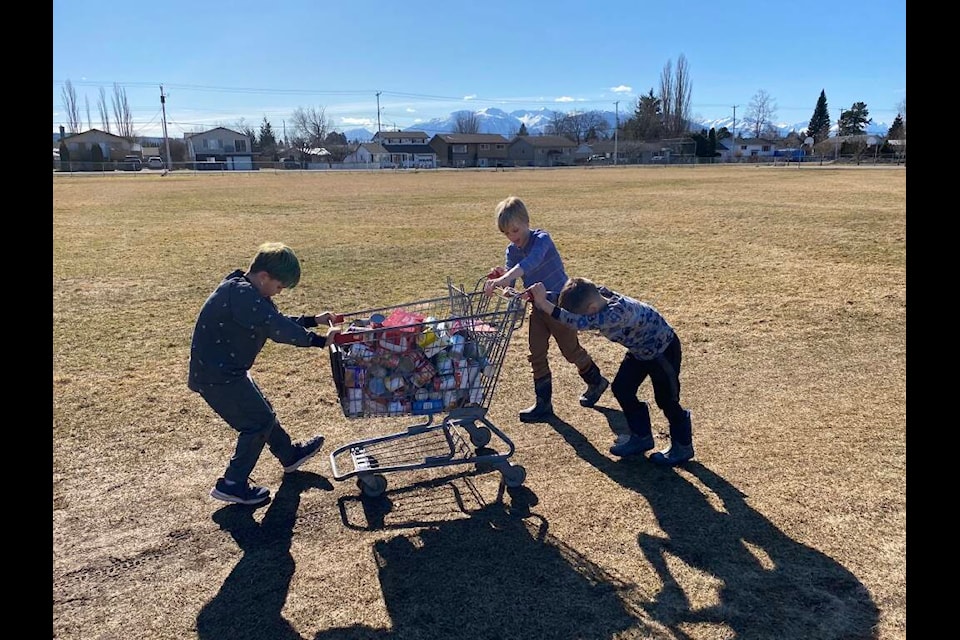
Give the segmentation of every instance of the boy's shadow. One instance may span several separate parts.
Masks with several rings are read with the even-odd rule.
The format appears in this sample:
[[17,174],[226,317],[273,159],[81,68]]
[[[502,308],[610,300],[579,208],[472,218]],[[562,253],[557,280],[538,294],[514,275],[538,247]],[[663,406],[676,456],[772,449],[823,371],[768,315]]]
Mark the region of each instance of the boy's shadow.
[[[638,534],[638,547],[664,583],[659,593],[650,601],[640,605],[651,616],[671,629],[680,638],[688,638],[682,627],[699,623],[725,624],[740,638],[777,638],[781,640],[807,640],[811,638],[874,638],[880,612],[862,583],[844,567],[816,549],[793,540],[747,503],[745,494],[694,459],[679,469],[661,468],[640,457],[616,460],[601,453],[571,425],[557,418],[550,424],[573,448],[577,455],[624,487],[642,494],[648,501],[664,535]],[[670,569],[670,560],[677,560],[712,577],[718,583],[716,603],[694,611],[679,581]],[[613,431],[622,432],[626,425],[621,411],[596,407],[607,419]]]
[[228,531],[244,553],[215,596],[206,603],[197,616],[197,633],[199,638],[209,640],[263,640],[302,640],[302,636],[283,618],[281,612],[286,600],[295,565],[290,549],[301,493],[311,488],[333,491],[333,486],[325,477],[309,472],[301,471],[285,475],[261,522],[257,523],[253,516],[256,508],[242,505],[228,505],[215,512],[212,517],[221,529]]
[[499,640],[506,638],[612,638],[638,626],[618,593],[631,588],[560,541],[547,535],[547,521],[534,513],[522,519],[504,509],[503,505],[493,502],[461,519],[442,522],[414,533],[406,532],[375,543],[373,549],[382,595],[393,628],[389,629],[359,625],[322,630],[312,640],[398,640],[404,638],[468,638],[472,640]]

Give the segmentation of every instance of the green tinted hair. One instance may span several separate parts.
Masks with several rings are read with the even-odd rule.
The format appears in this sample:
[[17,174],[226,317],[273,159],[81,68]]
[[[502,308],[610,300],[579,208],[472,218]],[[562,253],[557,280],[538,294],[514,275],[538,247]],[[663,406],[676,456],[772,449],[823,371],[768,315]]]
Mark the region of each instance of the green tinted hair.
[[558,306],[573,313],[582,314],[594,296],[599,294],[599,290],[595,283],[586,278],[578,277],[568,279],[558,297]]
[[299,261],[293,250],[281,242],[267,242],[260,245],[257,253],[250,264],[249,273],[265,272],[271,277],[282,283],[285,288],[293,288],[298,284],[301,274],[301,269]]
[[529,225],[529,215],[526,207],[522,200],[515,196],[509,196],[498,204],[495,211],[495,215],[498,228],[503,233],[511,222],[517,221]]

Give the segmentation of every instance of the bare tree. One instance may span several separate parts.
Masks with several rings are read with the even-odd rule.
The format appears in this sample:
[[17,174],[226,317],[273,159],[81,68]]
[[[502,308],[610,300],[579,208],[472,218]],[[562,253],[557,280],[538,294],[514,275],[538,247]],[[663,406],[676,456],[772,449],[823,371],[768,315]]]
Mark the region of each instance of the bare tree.
[[689,130],[690,110],[690,103],[692,88],[687,61],[684,55],[680,54],[678,58],[675,75],[674,98],[673,102],[675,118],[677,126],[677,133],[684,133]]
[[454,132],[462,134],[476,134],[480,132],[480,122],[475,112],[466,110],[456,112],[454,127]]
[[118,83],[114,83],[112,101],[114,120],[117,130],[117,135],[125,138],[132,139],[133,135],[132,113],[127,98],[125,90]]
[[109,134],[111,131],[111,127],[107,105],[106,93],[104,87],[99,87],[99,98],[97,104],[103,130]]
[[661,72],[660,81],[659,96],[663,126],[663,133],[664,137],[673,137],[676,135],[674,119],[674,82],[672,70],[672,61],[668,60],[665,64]]
[[80,122],[79,105],[78,107],[76,92],[70,80],[65,81],[61,94],[67,122],[67,131],[72,134],[79,133]]
[[242,117],[233,125],[226,128],[231,128],[242,133],[250,138],[251,144],[255,144],[257,141],[257,133],[253,126],[246,121],[244,117]]
[[571,119],[569,114],[555,111],[550,115],[550,120],[544,128],[545,132],[549,135],[566,136],[572,139],[574,136],[573,128],[574,124]]
[[690,100],[692,88],[689,76],[688,65],[685,57],[682,53],[678,58],[676,72],[672,68],[672,62],[668,60],[661,73],[659,97],[664,129],[663,134],[667,137],[678,137],[687,132],[689,128],[689,122]]
[[584,112],[572,112],[566,115],[567,127],[567,135],[571,136],[573,141],[579,144],[589,139],[602,139],[610,128],[610,124],[599,110]]
[[84,100],[85,102],[85,108],[87,120],[88,130],[93,129],[92,124],[90,106],[89,100],[87,95],[85,94]]
[[308,148],[314,148],[321,147],[330,127],[330,123],[325,115],[325,106],[304,108],[298,107],[292,115],[293,134],[291,138],[297,140],[297,147],[302,151]]
[[773,126],[773,120],[776,114],[776,104],[766,91],[761,88],[752,98],[748,106],[744,119],[745,126],[752,134],[754,138],[759,138],[770,133],[775,130]]

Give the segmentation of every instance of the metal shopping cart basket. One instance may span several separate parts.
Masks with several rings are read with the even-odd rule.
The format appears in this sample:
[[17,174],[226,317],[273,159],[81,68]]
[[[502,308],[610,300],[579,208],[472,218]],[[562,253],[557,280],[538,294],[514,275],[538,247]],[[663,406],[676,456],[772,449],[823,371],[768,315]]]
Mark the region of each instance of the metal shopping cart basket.
[[[344,314],[336,319],[342,329],[329,346],[333,376],[343,413],[348,418],[403,416],[422,416],[422,421],[396,433],[350,442],[329,453],[335,480],[357,477],[357,486],[365,496],[377,497],[386,491],[388,473],[454,465],[475,465],[479,470],[496,469],[510,488],[524,484],[526,469],[509,461],[515,450],[512,440],[487,419],[487,413],[500,373],[511,335],[524,322],[525,302],[512,288],[499,289],[492,295],[485,295],[480,280],[471,293],[454,286],[448,277],[446,296]],[[446,414],[437,424],[433,421],[438,414]]]

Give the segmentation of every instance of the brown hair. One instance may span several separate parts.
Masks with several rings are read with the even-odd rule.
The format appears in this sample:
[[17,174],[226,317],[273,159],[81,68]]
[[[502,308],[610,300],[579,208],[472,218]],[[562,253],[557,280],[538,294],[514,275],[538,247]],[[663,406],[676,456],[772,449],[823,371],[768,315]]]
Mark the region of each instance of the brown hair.
[[249,273],[265,272],[271,277],[281,282],[285,288],[294,288],[299,282],[301,275],[301,269],[299,261],[293,250],[281,242],[267,242],[260,245],[257,252],[252,261],[249,268]]
[[599,295],[599,290],[596,284],[588,279],[580,277],[568,278],[558,297],[558,306],[573,313],[583,313],[594,296]]

